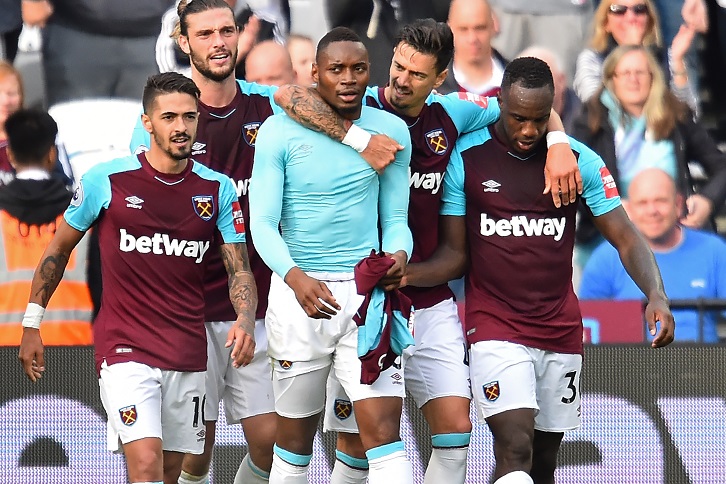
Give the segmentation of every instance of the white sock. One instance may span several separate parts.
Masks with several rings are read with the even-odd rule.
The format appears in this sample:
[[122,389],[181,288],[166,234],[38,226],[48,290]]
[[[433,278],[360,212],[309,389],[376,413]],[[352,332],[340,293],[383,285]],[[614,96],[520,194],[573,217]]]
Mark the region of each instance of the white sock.
[[178,484],[209,484],[209,474],[207,473],[202,476],[196,476],[188,473],[182,470],[179,478],[178,479]]
[[369,484],[388,484],[392,483],[401,484],[413,484],[413,473],[412,466],[405,452],[403,442],[400,441],[370,449],[366,452],[369,464]]
[[368,463],[366,459],[355,458],[344,453],[336,449],[336,459],[331,477],[330,484],[365,484],[368,474]]
[[529,474],[523,471],[515,471],[507,474],[499,478],[494,484],[535,484]]
[[264,471],[255,465],[252,461],[249,454],[246,454],[237,471],[233,484],[263,484],[269,482],[270,473]]
[[425,475],[424,484],[435,484],[439,483],[456,484],[462,484],[465,482],[468,447],[462,448],[434,448],[431,455]]
[[[308,484],[308,468],[312,455],[305,456],[299,455],[282,449],[275,445],[273,449],[274,450],[272,467],[269,480],[270,484]],[[293,464],[287,461],[297,462],[297,465]]]

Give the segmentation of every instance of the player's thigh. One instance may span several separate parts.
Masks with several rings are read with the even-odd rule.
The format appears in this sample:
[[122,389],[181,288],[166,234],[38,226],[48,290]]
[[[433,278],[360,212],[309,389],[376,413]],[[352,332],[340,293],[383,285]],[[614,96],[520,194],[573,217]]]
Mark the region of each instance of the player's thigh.
[[162,371],[137,362],[126,362],[109,365],[104,361],[101,367],[99,382],[101,399],[108,417],[108,448],[112,451],[121,451],[120,445],[146,438],[155,438],[162,439],[161,409],[162,391]]
[[414,311],[414,328],[415,346],[406,350],[404,361],[406,388],[413,397],[420,408],[431,400],[443,397],[459,397],[470,399],[471,393],[464,332],[458,316],[456,306],[451,298],[431,307]]
[[323,420],[323,428],[325,432],[332,431],[358,434],[358,429],[352,403],[333,371],[331,371],[326,384],[326,395],[325,410]]
[[201,454],[204,450],[206,427],[202,417],[204,402],[205,378],[205,372],[191,372],[163,371],[161,412],[162,418],[163,450],[168,451],[195,454]]
[[511,410],[520,409],[532,409],[537,410],[535,363],[530,347],[502,341],[481,341],[472,345],[470,351],[470,368],[472,391],[478,415],[480,420]]
[[581,400],[580,389],[580,380],[582,368],[582,356],[578,354],[567,354],[538,350],[539,354],[535,366],[537,381],[537,402],[540,410],[535,419],[535,429],[546,432],[562,432],[580,427]]
[[321,413],[325,403],[325,388],[328,375],[330,371],[331,357],[308,362],[290,362],[291,366],[286,369],[281,369],[274,365],[272,372],[272,383],[275,402],[275,410],[278,415],[290,419],[306,418]]

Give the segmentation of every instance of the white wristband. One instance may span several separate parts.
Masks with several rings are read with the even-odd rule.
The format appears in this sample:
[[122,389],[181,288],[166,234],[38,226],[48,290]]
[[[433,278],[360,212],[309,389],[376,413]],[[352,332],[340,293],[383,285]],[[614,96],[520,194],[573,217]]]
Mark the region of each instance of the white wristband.
[[547,133],[546,138],[547,148],[549,149],[552,145],[557,144],[564,143],[569,145],[569,138],[564,131],[551,131]]
[[45,312],[45,308],[35,303],[28,303],[22,322],[22,326],[26,328],[40,329],[40,324]]
[[344,144],[351,147],[360,153],[365,150],[372,136],[369,132],[353,124],[348,130],[342,142]]

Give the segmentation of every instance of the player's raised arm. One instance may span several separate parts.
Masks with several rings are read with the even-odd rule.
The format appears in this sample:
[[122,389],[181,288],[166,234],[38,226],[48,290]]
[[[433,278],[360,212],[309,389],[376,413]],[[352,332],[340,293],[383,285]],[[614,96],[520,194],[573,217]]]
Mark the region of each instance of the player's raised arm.
[[310,129],[322,133],[355,149],[379,173],[387,166],[394,161],[396,153],[404,148],[398,142],[383,134],[372,135],[363,129],[356,126],[350,121],[345,119],[332,109],[330,105],[324,101],[316,89],[293,85],[281,86],[274,94],[274,100],[293,120]]
[[25,373],[34,383],[39,379],[45,369],[44,350],[39,330],[40,324],[47,305],[61,280],[72,251],[82,238],[85,232],[78,231],[67,224],[65,219],[61,219],[53,238],[47,247],[35,271],[31,285],[31,291],[27,308],[22,322],[23,332],[19,352],[19,357]]

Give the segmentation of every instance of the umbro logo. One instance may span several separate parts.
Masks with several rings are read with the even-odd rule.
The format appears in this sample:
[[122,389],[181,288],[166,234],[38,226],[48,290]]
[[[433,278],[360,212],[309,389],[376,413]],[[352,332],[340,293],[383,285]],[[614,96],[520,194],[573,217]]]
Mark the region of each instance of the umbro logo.
[[128,202],[126,207],[138,209],[142,209],[142,208],[141,204],[145,201],[144,200],[136,196],[129,196],[124,199]]
[[192,150],[192,155],[197,155],[206,153],[205,146],[206,148],[206,144],[197,141],[193,143],[191,150]]
[[491,179],[484,182],[482,182],[482,184],[485,188],[482,190],[485,192],[499,192],[498,186],[499,187],[502,185],[496,181]]

